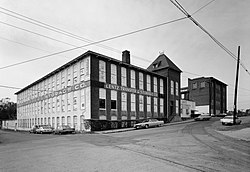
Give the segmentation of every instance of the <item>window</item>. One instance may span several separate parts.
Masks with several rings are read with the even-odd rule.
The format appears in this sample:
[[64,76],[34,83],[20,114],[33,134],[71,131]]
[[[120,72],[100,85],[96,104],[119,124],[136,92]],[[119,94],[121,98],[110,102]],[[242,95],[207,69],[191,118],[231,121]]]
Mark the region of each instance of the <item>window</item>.
[[179,102],[180,101],[176,100],[176,114],[179,114]]
[[57,96],[56,105],[57,103],[57,110],[55,111],[60,112],[60,96]]
[[125,67],[121,67],[121,85],[123,86],[127,86],[127,71]]
[[43,125],[43,118],[41,118],[41,125]]
[[45,98],[44,103],[44,114],[48,113],[47,112],[47,100]]
[[62,84],[61,88],[65,88],[66,87],[65,80],[65,72],[63,70],[61,73],[61,86]]
[[56,102],[56,97],[53,97],[52,102],[52,112],[54,113],[55,112]]
[[160,113],[163,113],[164,108],[163,110],[164,103],[164,99],[162,98],[160,98]]
[[68,68],[67,71],[67,86],[71,86],[72,85],[71,80],[71,68]]
[[151,79],[150,75],[147,75],[147,91],[151,91]]
[[99,81],[102,82],[106,82],[106,63],[103,61],[99,60]]
[[63,112],[65,112],[65,95],[66,94],[62,95],[61,102],[62,113]]
[[136,111],[136,101],[135,94],[131,94],[131,111],[134,111],[132,112]]
[[205,88],[205,81],[204,81],[200,83],[200,88]]
[[84,81],[85,71],[84,62],[83,59],[80,63],[80,80],[81,82]]
[[69,116],[67,116],[67,125],[70,126],[71,126],[71,117]]
[[55,128],[55,117],[52,117],[52,127]]
[[80,97],[81,101],[80,99],[81,103],[81,109],[84,110],[85,110],[85,88],[81,90],[81,99]]
[[65,126],[65,117],[63,116],[61,120],[63,121],[61,122],[63,126],[64,124]]
[[57,123],[57,127],[59,127],[60,123],[60,118],[58,116],[56,122]]
[[143,91],[143,73],[139,72],[139,89],[142,89]]
[[154,98],[154,113],[158,113],[158,99],[156,98]]
[[158,78],[154,77],[154,92],[157,92],[157,79]]
[[163,87],[163,79],[160,79],[160,94],[164,94]]
[[59,90],[60,90],[60,74],[59,72],[56,76],[56,89]]
[[75,116],[77,115],[73,116],[73,127],[76,128],[77,126],[77,116]]
[[147,96],[147,112],[151,112],[151,97],[149,96]]
[[180,95],[179,94],[179,84],[180,83],[176,82],[176,96]]
[[139,111],[143,112],[144,110],[144,96],[143,95],[139,95]]
[[44,121],[44,125],[47,125],[47,120],[45,116]]
[[111,64],[111,83],[113,84],[117,84],[117,66],[113,64]]
[[73,110],[76,111],[77,111],[77,92],[75,90],[73,93]]
[[106,109],[106,90],[101,88],[99,90],[99,109]]
[[51,113],[51,99],[52,98],[48,99],[48,113]]
[[51,125],[50,118],[49,116],[48,119],[48,125]]
[[192,84],[192,89],[197,89],[197,83],[196,82]]
[[174,95],[174,81],[171,80],[171,95]]
[[70,92],[69,94],[68,92],[67,101],[67,110],[70,111],[72,110],[71,106],[72,108],[72,92]]
[[117,91],[111,90],[111,110],[116,110],[117,108]]
[[127,111],[127,93],[123,92],[121,94],[121,99],[122,105],[121,110],[123,111]]
[[73,84],[74,84],[78,83],[77,73],[77,69],[78,67],[76,63],[73,67]]
[[52,91],[55,91],[56,89],[56,82],[55,84],[56,80],[56,76],[55,74],[52,78]]
[[133,70],[129,71],[131,72],[131,88],[135,88],[135,71]]

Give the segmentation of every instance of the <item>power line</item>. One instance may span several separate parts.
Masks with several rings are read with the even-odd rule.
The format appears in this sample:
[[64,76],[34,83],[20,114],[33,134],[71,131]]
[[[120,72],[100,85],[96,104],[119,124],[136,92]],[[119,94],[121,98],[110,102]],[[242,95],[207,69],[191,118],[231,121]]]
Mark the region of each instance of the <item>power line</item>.
[[[235,55],[220,42],[211,34],[197,21],[191,16],[177,0],[175,0],[175,3],[173,0],[169,0],[185,15],[197,26],[204,32],[218,45],[227,53],[235,60],[237,60],[237,59],[236,55]],[[244,70],[250,75],[250,73],[246,67],[244,66],[242,62],[240,63]]]
[[169,24],[186,19],[188,17],[183,17],[181,18],[180,18],[166,22],[151,26],[140,29],[126,33],[115,36],[109,38],[103,39],[99,41],[93,42],[88,44],[73,48],[57,52],[47,55],[35,58],[21,62],[5,66],[4,67],[0,67],[0,70],[3,69],[18,65],[26,63],[37,60],[60,54],[68,52],[85,47],[92,45],[98,44],[104,42],[105,42],[119,38],[123,37],[137,33],[147,30],[151,29],[165,25]]
[[196,12],[193,12],[191,16],[192,16],[197,13],[204,8],[216,0],[213,0],[209,2],[195,11]]
[[[23,15],[7,9],[2,7],[0,7],[0,9],[2,9],[11,13],[16,14],[14,15],[12,15],[8,13],[1,11],[0,12],[1,13],[18,19],[35,25],[42,27],[55,32],[62,34],[75,39],[85,42],[90,43],[94,42],[94,41],[77,35],[67,31],[61,29],[45,23],[34,19]],[[99,44],[96,45],[96,46],[107,49],[108,50],[112,51],[116,53],[120,53],[123,52],[119,50],[105,45]],[[130,55],[133,57],[141,60],[148,61],[148,60],[142,58],[134,55]],[[21,16],[22,18],[15,16],[16,15]],[[23,19],[24,17],[26,19]]]

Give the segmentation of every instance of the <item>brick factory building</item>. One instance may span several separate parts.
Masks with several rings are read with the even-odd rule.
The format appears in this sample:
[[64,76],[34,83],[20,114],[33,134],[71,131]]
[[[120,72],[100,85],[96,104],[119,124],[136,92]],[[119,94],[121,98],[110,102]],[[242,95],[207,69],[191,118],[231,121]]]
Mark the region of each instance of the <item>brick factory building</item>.
[[133,126],[137,122],[149,118],[155,118],[169,122],[175,118],[180,116],[180,77],[181,71],[165,54],[160,54],[154,62],[146,70],[130,64],[130,55],[129,51],[124,51],[122,55],[122,61],[100,54],[88,50],[87,52],[76,58],[45,76],[17,92],[17,118],[19,130],[28,130],[35,124],[48,124],[55,128],[60,125],[69,125],[73,127],[78,131],[92,131],[119,128],[124,128]]
[[182,88],[181,90],[182,98],[188,100],[194,101],[196,104],[196,108],[198,111],[198,113],[207,113],[217,115],[221,113],[226,113],[227,111],[227,85],[224,83],[215,78],[211,77],[199,77],[201,78],[189,79],[188,80],[188,87]]

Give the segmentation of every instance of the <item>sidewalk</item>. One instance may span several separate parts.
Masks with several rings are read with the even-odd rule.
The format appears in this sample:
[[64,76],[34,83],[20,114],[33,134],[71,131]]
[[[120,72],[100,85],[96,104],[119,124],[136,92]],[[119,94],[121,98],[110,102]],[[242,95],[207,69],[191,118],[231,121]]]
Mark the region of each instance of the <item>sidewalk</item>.
[[[106,130],[104,131],[96,131],[93,133],[98,134],[108,134],[113,133],[124,132],[136,130],[135,128],[123,128],[121,129]],[[194,119],[190,119],[190,120],[181,121],[179,122],[167,123],[163,125],[164,127],[167,126],[176,125],[180,124],[187,123],[195,122]]]

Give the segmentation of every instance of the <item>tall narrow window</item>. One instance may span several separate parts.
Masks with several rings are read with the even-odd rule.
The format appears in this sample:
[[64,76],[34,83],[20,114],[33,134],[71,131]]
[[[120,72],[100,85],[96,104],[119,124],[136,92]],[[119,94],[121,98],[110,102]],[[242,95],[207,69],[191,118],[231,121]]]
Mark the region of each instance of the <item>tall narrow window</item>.
[[84,59],[85,63],[85,79],[88,80],[89,80],[90,74],[90,58],[89,57]]
[[70,92],[69,94],[68,92],[67,101],[67,110],[70,111],[72,110],[72,92]]
[[57,107],[57,110],[55,111],[60,112],[60,96],[62,95],[58,96],[57,97],[56,103]]
[[81,99],[80,97],[81,101],[80,99],[81,103],[81,109],[84,110],[85,110],[85,103],[86,105],[85,100],[85,88],[81,90]]
[[61,106],[62,112],[65,112],[65,94],[63,94],[61,98]]
[[51,125],[50,117],[48,117],[48,125]]
[[55,128],[55,117],[52,117],[52,128]]
[[135,88],[135,71],[133,70],[130,71],[131,75],[131,88]]
[[73,110],[76,111],[77,111],[77,92],[75,90],[73,93]]
[[154,98],[154,113],[158,113],[158,99],[156,98]]
[[176,96],[180,95],[179,94],[179,85],[177,81],[176,83]]
[[158,92],[157,89],[157,79],[158,78],[154,77],[154,92]]
[[164,108],[163,110],[164,102],[163,98],[160,98],[160,113],[163,113]]
[[65,72],[64,69],[61,73],[61,88],[65,88],[66,87],[65,78]]
[[56,97],[53,97],[52,100],[52,112],[54,113],[55,112],[56,102]]
[[151,91],[151,79],[150,75],[147,75],[147,91]]
[[147,112],[151,112],[151,97],[149,96],[147,96]]
[[142,112],[144,111],[144,96],[143,95],[139,95],[139,111]]
[[99,88],[99,109],[106,109],[106,90],[102,88]]
[[73,116],[73,126],[76,130],[77,124],[77,116],[75,116],[77,115]]
[[78,67],[76,63],[73,67],[73,84],[74,84],[78,83],[78,79],[77,74]]
[[85,71],[84,62],[83,59],[80,63],[80,80],[81,82],[85,80]]
[[125,67],[121,67],[121,85],[123,86],[127,86],[127,71]]
[[70,126],[71,126],[71,117],[69,116],[67,116],[67,125]]
[[164,94],[163,89],[163,79],[160,79],[160,94]]
[[135,94],[131,94],[131,111],[134,112],[136,111],[136,101]]
[[61,118],[57,117],[56,122],[57,127],[59,127],[60,123],[60,119]]
[[117,110],[117,91],[111,90],[111,110]]
[[65,117],[64,116],[60,119],[63,121],[61,122],[63,126],[64,124],[65,126]]
[[59,90],[60,90],[60,74],[59,72],[56,76],[56,89]]
[[71,74],[71,68],[68,68],[67,71],[67,86],[71,86],[72,85]]
[[123,111],[127,111],[127,93],[123,92],[122,91],[121,96],[122,105],[121,110]]
[[106,63],[104,61],[100,60],[99,61],[99,81],[102,82],[106,82]]
[[179,102],[180,101],[176,100],[176,114],[179,114]]
[[56,89],[56,76],[55,74],[52,78],[52,91],[55,91]]
[[117,66],[113,64],[111,64],[111,83],[113,84],[117,84]]
[[171,95],[174,95],[174,81],[171,80]]
[[143,91],[143,73],[139,72],[139,89],[142,89]]

